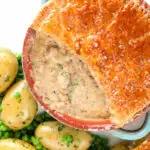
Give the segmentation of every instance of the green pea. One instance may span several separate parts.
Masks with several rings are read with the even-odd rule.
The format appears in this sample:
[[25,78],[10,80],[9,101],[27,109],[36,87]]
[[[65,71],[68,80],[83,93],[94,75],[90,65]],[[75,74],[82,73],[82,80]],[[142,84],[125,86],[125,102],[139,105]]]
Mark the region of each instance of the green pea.
[[52,117],[47,113],[45,113],[45,118],[48,119],[52,119]]
[[42,121],[41,120],[41,116],[40,115],[36,115],[38,116],[34,119],[38,122]]
[[22,138],[22,140],[27,141],[25,142],[30,142],[30,137],[28,135],[24,135]]
[[34,124],[30,124],[27,128],[27,130],[31,131],[35,129],[33,125]]
[[0,139],[3,135],[3,132],[0,132]]
[[21,133],[22,132],[19,131],[15,132],[15,138],[16,138],[20,139],[21,135]]
[[43,150],[47,150],[44,146],[42,149]]
[[3,123],[0,119],[0,125],[3,125]]
[[31,140],[33,144],[33,145],[37,146],[39,143],[39,139],[36,138],[32,136],[31,139]]
[[18,73],[17,76],[19,77],[23,77],[23,73]]
[[63,135],[61,139],[63,143],[65,143],[67,146],[68,148],[72,142],[73,144],[74,137],[71,135]]
[[44,147],[40,144],[38,144],[37,146],[36,144],[36,149],[38,150],[42,150],[43,148]]
[[9,129],[6,125],[2,124],[0,126],[0,131],[8,131]]
[[[19,72],[21,73],[22,71],[22,66],[19,66],[18,71]],[[22,74],[23,74],[23,73],[22,72]]]
[[35,129],[38,125],[39,124],[35,121],[34,120],[32,124]]
[[18,61],[21,61],[22,59],[22,58],[21,54],[17,54],[17,56],[16,56]]
[[3,136],[5,138],[11,138],[12,137],[12,133],[10,132],[5,132]]
[[21,131],[20,129],[21,134],[26,134],[27,132],[27,130],[26,129],[22,129]]
[[18,78],[18,76],[15,80],[15,82],[18,82],[22,80],[24,78]]

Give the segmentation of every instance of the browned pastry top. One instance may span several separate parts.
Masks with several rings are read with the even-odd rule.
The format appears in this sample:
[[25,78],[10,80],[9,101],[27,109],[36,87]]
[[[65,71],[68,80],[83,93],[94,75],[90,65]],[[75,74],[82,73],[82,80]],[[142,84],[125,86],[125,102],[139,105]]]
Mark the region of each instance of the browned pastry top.
[[121,125],[128,122],[137,113],[142,110],[150,104],[150,11],[142,6],[138,3],[132,1],[122,0],[53,0],[45,5],[32,25],[32,29],[39,30],[49,35],[53,35],[77,53],[77,54],[82,56],[89,65],[93,71],[97,73],[99,79],[99,83],[104,87],[107,94],[111,112],[115,122]]
[[133,150],[150,150],[150,138],[144,142],[138,147]]

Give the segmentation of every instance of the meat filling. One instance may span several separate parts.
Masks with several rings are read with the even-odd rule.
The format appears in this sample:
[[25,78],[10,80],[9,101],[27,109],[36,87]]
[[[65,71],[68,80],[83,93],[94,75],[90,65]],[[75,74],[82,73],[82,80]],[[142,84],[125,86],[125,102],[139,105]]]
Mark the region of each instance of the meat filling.
[[99,87],[96,81],[88,67],[86,63],[85,63],[72,51],[67,48],[53,38],[48,36],[41,33],[37,33],[34,41],[34,45],[30,51],[30,55],[32,63],[33,73],[33,77],[35,80],[35,89],[40,95],[44,97],[45,103],[49,105],[50,108],[57,111],[62,113],[66,113],[74,117],[85,119],[105,119],[110,116],[108,108],[106,101],[106,97],[103,89]]

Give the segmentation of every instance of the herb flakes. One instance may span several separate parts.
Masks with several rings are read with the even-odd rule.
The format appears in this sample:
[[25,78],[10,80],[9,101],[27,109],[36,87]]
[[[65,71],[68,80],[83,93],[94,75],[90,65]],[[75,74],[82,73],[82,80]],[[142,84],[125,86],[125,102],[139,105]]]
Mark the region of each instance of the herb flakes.
[[14,95],[15,100],[16,99],[20,99],[21,98],[21,94],[18,92],[17,91]]
[[62,124],[59,124],[58,131],[59,132],[60,132],[66,127]]
[[60,69],[63,69],[63,65],[59,63],[57,64]]
[[78,82],[74,82],[73,84],[72,82],[72,86],[78,86],[80,84]]
[[66,147],[69,147],[71,143],[72,144],[74,140],[74,139],[72,135],[64,135],[61,137],[61,141],[65,144],[68,146]]
[[6,76],[5,80],[3,81],[8,82],[10,80],[10,76]]

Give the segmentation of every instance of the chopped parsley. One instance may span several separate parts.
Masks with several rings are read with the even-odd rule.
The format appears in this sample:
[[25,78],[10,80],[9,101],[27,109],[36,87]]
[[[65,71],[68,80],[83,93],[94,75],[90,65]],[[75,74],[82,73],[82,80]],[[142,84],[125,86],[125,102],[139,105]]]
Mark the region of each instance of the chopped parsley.
[[20,99],[21,98],[21,94],[18,92],[17,91],[14,95],[15,100],[16,99]]
[[4,81],[7,82],[10,80],[10,76],[7,76]]
[[60,69],[63,69],[63,65],[59,63],[57,64]]
[[79,138],[77,141],[79,145],[82,143],[82,142]]
[[68,76],[70,74],[67,72],[62,72],[63,77],[64,76]]
[[70,95],[68,95],[68,99],[71,101],[72,100],[72,96]]
[[68,98],[71,102],[72,98],[72,92],[74,91],[70,90],[68,94]]
[[63,124],[59,124],[58,131],[59,132],[61,132],[64,128],[65,126]]
[[74,140],[74,139],[72,135],[64,135],[61,137],[61,141],[65,144],[68,146],[66,147],[69,147],[71,143],[72,144]]
[[71,86],[78,86],[80,84],[76,82],[75,82],[71,84],[73,85]]

